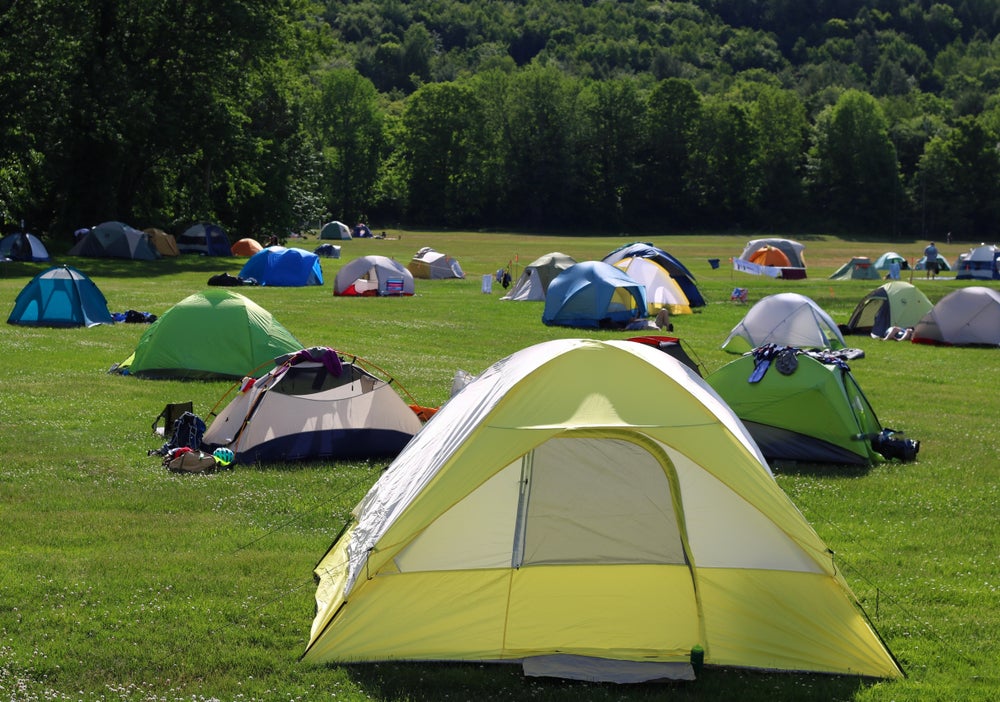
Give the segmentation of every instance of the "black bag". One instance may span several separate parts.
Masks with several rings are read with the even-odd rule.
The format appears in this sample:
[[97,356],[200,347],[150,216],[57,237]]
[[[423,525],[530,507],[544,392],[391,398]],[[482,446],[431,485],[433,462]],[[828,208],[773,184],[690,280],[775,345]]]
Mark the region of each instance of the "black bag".
[[171,449],[186,447],[196,451],[201,449],[203,436],[206,430],[206,426],[203,420],[192,412],[185,412],[174,422],[173,431],[169,440],[158,449],[149,451],[148,455],[157,454],[163,456],[167,455]]

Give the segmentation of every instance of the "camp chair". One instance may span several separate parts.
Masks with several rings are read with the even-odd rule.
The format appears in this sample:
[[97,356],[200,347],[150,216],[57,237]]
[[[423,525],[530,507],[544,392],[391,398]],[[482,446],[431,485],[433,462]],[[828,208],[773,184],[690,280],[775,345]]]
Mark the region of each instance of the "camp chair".
[[748,289],[744,288],[736,287],[731,294],[730,300],[743,303],[747,302],[748,296]]
[[[177,403],[168,403],[158,416],[154,420],[151,426],[154,433],[161,436],[165,436],[168,432],[173,430],[176,420],[182,416],[185,412],[193,412],[193,403],[192,401]],[[157,425],[162,418],[165,421],[163,427]]]

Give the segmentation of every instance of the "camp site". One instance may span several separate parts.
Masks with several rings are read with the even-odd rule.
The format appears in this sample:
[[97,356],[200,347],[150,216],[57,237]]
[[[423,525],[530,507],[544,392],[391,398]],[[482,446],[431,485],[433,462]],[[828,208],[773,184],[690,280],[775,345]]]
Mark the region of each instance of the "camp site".
[[[129,258],[45,241],[51,260],[5,260],[0,289],[10,322],[1,328],[2,390],[0,696],[14,700],[633,700],[666,699],[815,700],[991,700],[1000,686],[1000,583],[998,493],[1000,395],[990,377],[1000,361],[1000,289],[993,279],[923,276],[921,239],[869,241],[803,233],[789,235],[801,260],[754,263],[740,253],[784,243],[747,234],[581,236],[392,230],[383,238],[324,235],[318,228],[286,246],[303,252],[306,280],[210,289],[213,275],[239,275],[248,258],[211,253]],[[171,470],[161,452],[172,434],[163,412],[177,404],[204,421],[204,462]],[[628,278],[622,255],[660,267],[635,287],[651,291],[667,285],[687,299],[592,294],[594,268]],[[908,260],[898,281],[833,275],[849,261],[875,261],[889,250]],[[406,265],[424,247],[460,260],[464,278],[408,277]],[[628,330],[618,320],[649,321],[653,298],[672,311],[673,332]],[[567,317],[546,317],[553,289],[572,309]],[[305,256],[333,237],[344,253],[338,258]],[[941,244],[940,256],[956,261],[971,242]]]

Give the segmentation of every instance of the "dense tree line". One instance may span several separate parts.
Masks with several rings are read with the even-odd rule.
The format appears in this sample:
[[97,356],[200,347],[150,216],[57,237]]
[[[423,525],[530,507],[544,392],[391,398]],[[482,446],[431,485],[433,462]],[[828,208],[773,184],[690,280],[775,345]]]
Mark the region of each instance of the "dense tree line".
[[12,0],[0,13],[0,216],[8,228],[24,220],[30,229],[59,236],[109,218],[174,230],[196,220],[214,219],[241,236],[262,236],[336,219],[457,227],[510,227],[619,231],[736,228],[786,230],[817,228],[901,237],[953,235],[964,239],[992,239],[1000,223],[1000,8],[994,0],[821,0],[810,4],[788,0],[669,2],[646,0],[478,0],[125,0]]

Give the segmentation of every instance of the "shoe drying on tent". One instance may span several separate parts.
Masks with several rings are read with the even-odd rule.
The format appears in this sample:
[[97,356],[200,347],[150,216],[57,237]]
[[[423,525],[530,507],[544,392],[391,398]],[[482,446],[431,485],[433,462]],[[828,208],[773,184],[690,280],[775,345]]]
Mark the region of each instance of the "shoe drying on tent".
[[842,334],[830,316],[808,297],[795,293],[781,293],[764,297],[753,305],[738,325],[734,327],[722,345],[723,350],[734,353],[741,353],[769,344],[809,349],[844,349],[847,345]]
[[577,261],[568,255],[558,252],[551,252],[540,257],[527,265],[509,292],[503,296],[500,300],[529,301],[544,301],[550,283],[563,271],[575,265]]
[[631,320],[648,316],[645,287],[613,265],[597,261],[586,261],[577,264],[559,274],[551,283],[546,296],[542,319],[546,325],[585,328],[625,327]]
[[745,427],[713,390],[681,363],[653,347],[624,340],[561,339],[532,346],[495,363],[454,395],[407,445],[352,512],[350,521],[315,569],[317,610],[303,660],[309,663],[403,660],[521,662],[527,673],[634,682],[664,677],[688,666],[692,648],[701,647],[706,665],[898,678],[901,670],[862,612],[831,552],[777,483]]
[[279,246],[269,246],[252,255],[242,268],[238,277],[245,279],[254,279],[261,285],[276,287],[299,287],[313,285],[322,285],[324,281],[319,256],[313,253],[297,248],[287,248]]
[[12,325],[58,327],[94,326],[104,324],[114,324],[114,320],[108,309],[105,297],[94,283],[80,271],[65,265],[51,268],[36,275],[18,294],[8,321]]
[[891,281],[868,293],[856,306],[848,322],[842,329],[846,334],[859,334],[868,333],[875,338],[884,338],[890,328],[913,328],[924,315],[932,309],[932,304],[923,292],[912,284],[901,281]]
[[189,296],[165,312],[142,335],[132,355],[122,362],[112,367],[111,371],[143,378],[198,379],[238,379],[260,373],[262,368],[269,367],[275,357],[302,349],[303,345],[265,309],[243,295],[225,289],[210,289]]
[[464,279],[465,275],[458,261],[452,257],[428,247],[423,247],[417,251],[411,261],[407,264],[407,268],[415,278],[432,279],[444,279],[453,278]]
[[620,261],[627,258],[638,258],[647,259],[662,267],[681,289],[691,308],[703,307],[706,303],[696,285],[694,275],[677,259],[667,252],[648,243],[639,242],[620,247],[610,253],[602,259],[605,263],[616,264]]
[[374,375],[354,359],[343,357],[334,349],[313,347],[277,358],[271,371],[257,380],[247,379],[238,393],[211,423],[202,441],[212,447],[224,446],[235,453],[237,463],[265,463],[323,458],[335,460],[393,458],[422,427],[419,418],[397,393],[390,382]]
[[415,290],[413,276],[407,268],[393,259],[378,255],[370,255],[355,259],[344,265],[336,275],[334,285],[334,296],[412,296]]
[[915,324],[912,341],[916,343],[962,346],[1000,346],[1000,291],[982,286],[972,286],[953,291],[941,299]]
[[[708,375],[706,380],[732,409],[744,424],[767,459],[869,466],[882,460],[883,452],[891,449],[883,443],[887,439],[873,409],[844,361],[833,353],[805,353],[790,347],[763,346]],[[915,456],[919,445],[914,443],[910,461]],[[902,455],[888,456],[907,459]]]

